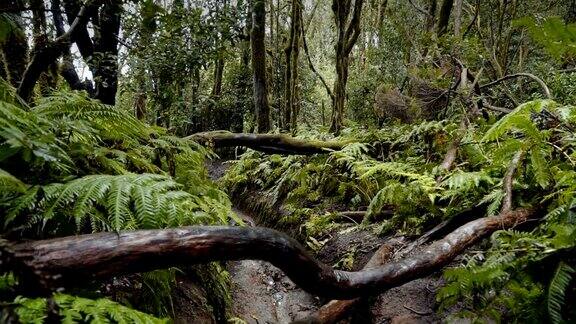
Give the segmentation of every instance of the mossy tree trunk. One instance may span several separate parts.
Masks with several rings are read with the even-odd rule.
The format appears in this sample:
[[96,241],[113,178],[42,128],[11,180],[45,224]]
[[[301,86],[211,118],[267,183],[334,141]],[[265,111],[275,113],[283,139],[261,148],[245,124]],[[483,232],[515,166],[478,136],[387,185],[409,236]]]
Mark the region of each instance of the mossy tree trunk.
[[354,0],[353,4],[351,0],[333,0],[332,9],[337,29],[336,60],[336,81],[334,85],[334,91],[332,119],[330,131],[336,134],[339,133],[342,127],[345,113],[346,87],[348,78],[349,56],[360,34],[360,23],[363,0]]
[[285,131],[296,131],[298,112],[299,114],[298,85],[298,62],[301,43],[302,5],[301,0],[292,0],[291,17],[291,22],[289,38],[285,50],[286,67],[285,72],[284,114],[283,127]]
[[265,28],[266,13],[265,6],[265,0],[252,0],[252,18],[251,41],[253,80],[253,96],[255,108],[256,126],[257,131],[263,133],[270,131],[270,111],[268,99],[268,94],[266,72]]

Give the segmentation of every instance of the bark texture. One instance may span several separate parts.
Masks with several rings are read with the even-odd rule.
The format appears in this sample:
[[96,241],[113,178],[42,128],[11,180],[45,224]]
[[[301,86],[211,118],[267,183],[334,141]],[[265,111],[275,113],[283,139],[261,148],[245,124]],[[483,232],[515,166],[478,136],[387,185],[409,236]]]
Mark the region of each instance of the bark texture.
[[267,153],[277,154],[310,155],[308,154],[327,153],[335,150],[339,150],[348,142],[340,141],[310,141],[298,139],[290,136],[278,134],[262,134],[240,133],[232,133],[225,131],[213,131],[209,132],[197,133],[187,137],[187,138],[212,147],[229,147],[242,146]]
[[268,132],[271,128],[270,121],[270,111],[268,99],[268,94],[266,72],[265,30],[265,0],[252,0],[252,13],[251,44],[252,58],[253,80],[253,93],[254,101],[257,132],[264,133]]
[[444,0],[442,3],[440,10],[438,21],[437,30],[437,35],[440,36],[444,35],[447,32],[451,14],[454,3],[454,0]]
[[130,231],[118,233],[100,233],[21,243],[0,242],[0,262],[19,276],[22,284],[32,292],[47,292],[55,289],[85,285],[91,280],[108,278],[117,275],[219,260],[257,259],[269,262],[283,271],[296,284],[310,293],[335,299],[348,299],[378,293],[432,273],[446,265],[469,247],[496,230],[510,228],[525,221],[533,214],[532,210],[518,209],[501,213],[499,216],[483,218],[467,223],[413,256],[372,269],[353,272],[335,270],[311,257],[299,243],[280,232],[265,228],[210,226],[197,226],[171,229]]
[[298,74],[298,62],[300,49],[302,26],[302,5],[300,0],[292,0],[290,33],[285,50],[285,55],[286,65],[285,74],[284,113],[283,128],[287,131],[291,130],[295,131],[296,127],[296,123],[299,111]]
[[346,91],[350,54],[360,34],[360,23],[363,4],[363,0],[347,0],[333,0],[332,8],[335,18],[335,22],[337,29],[336,60],[336,80],[334,86],[333,113],[330,131],[338,134],[342,128],[345,112]]

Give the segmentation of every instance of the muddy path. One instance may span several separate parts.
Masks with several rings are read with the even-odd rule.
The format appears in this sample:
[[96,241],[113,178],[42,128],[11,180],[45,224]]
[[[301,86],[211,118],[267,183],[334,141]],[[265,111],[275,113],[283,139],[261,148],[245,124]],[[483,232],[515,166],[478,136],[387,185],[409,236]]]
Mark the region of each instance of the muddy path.
[[[301,290],[277,268],[266,262],[251,260],[229,262],[229,269],[232,286],[232,302],[231,311],[234,316],[240,318],[249,323],[287,323],[303,317],[321,306],[320,301],[315,297]],[[252,218],[239,210],[235,209],[236,213],[249,224],[257,224]]]
[[[228,270],[230,274],[232,301],[230,308],[231,315],[248,323],[287,323],[304,318],[327,302],[307,293],[298,287],[278,269],[266,262],[251,260],[228,262]],[[369,301],[357,308],[356,313],[341,323],[440,323],[447,314],[437,315],[435,297],[437,290],[444,284],[439,274],[409,282],[402,286],[390,290],[378,296],[372,297]],[[332,236],[316,254],[321,261],[332,265],[344,258],[353,250],[355,251],[355,260],[351,270],[359,270],[385,239],[380,238],[365,230],[345,230],[340,232],[335,232]],[[212,161],[207,166],[211,177],[216,180],[226,172],[228,165],[220,161]],[[234,212],[250,226],[258,226],[258,220],[251,216],[249,211],[234,208]]]
[[[232,302],[230,311],[233,316],[248,323],[289,323],[303,317],[316,310],[321,306],[320,300],[314,296],[307,293],[298,287],[277,268],[266,262],[254,260],[242,260],[238,261],[228,262],[228,270],[230,274]],[[213,180],[220,178],[226,170],[227,165],[221,161],[214,161],[208,165],[209,174]],[[247,213],[237,208],[232,209],[248,226],[258,226],[257,220]]]

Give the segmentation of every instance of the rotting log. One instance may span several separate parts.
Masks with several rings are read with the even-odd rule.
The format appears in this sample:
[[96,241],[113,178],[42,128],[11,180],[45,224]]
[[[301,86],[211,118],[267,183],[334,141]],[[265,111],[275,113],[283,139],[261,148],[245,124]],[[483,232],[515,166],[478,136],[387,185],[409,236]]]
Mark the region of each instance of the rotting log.
[[193,134],[185,138],[199,142],[201,144],[217,148],[243,146],[266,153],[275,154],[300,155],[307,155],[323,153],[329,153],[329,152],[342,149],[345,145],[350,143],[350,141],[330,141],[304,140],[281,134],[264,134],[242,133],[233,133],[226,131],[211,131]]
[[440,240],[433,243],[416,255],[372,269],[353,272],[335,270],[311,257],[299,243],[280,232],[265,228],[210,226],[196,226],[172,229],[129,231],[117,233],[99,233],[20,243],[0,241],[0,261],[3,267],[15,272],[24,286],[32,292],[45,293],[55,289],[85,285],[91,280],[108,278],[117,275],[220,260],[256,259],[269,262],[283,271],[297,285],[312,294],[337,299],[347,299],[375,294],[430,274],[443,267],[468,248],[496,230],[510,228],[525,221],[534,214],[534,210],[521,208],[511,211],[506,211],[498,216],[482,218],[463,225]]

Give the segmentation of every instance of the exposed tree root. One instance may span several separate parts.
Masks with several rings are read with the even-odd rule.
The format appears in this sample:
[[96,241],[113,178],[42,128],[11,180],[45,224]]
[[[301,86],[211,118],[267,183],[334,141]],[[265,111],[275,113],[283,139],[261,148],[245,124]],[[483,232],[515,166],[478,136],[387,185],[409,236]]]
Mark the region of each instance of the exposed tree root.
[[47,291],[64,287],[84,285],[91,279],[100,279],[122,274],[220,260],[257,259],[267,261],[284,271],[293,282],[308,292],[322,296],[340,299],[352,298],[378,293],[432,273],[446,265],[469,247],[498,229],[510,228],[527,220],[534,212],[527,208],[504,212],[498,216],[483,218],[467,223],[415,255],[374,269],[351,272],[335,270],[311,257],[301,245],[291,238],[280,232],[265,228],[198,226],[174,229],[130,231],[118,233],[100,233],[21,243],[0,242],[0,262],[20,275],[22,284],[35,287],[30,291]]
[[199,133],[188,136],[187,139],[191,139],[203,144],[218,148],[221,147],[227,147],[242,146],[267,153],[276,154],[308,155],[322,153],[327,153],[335,150],[339,150],[350,142],[344,141],[331,141],[303,140],[281,134],[262,134],[240,133],[233,133],[226,131],[212,131]]

